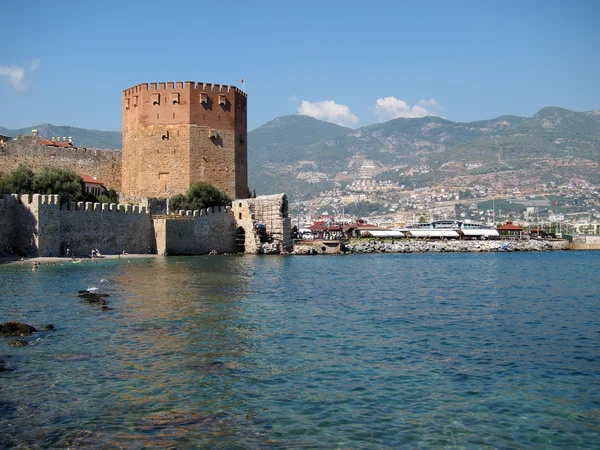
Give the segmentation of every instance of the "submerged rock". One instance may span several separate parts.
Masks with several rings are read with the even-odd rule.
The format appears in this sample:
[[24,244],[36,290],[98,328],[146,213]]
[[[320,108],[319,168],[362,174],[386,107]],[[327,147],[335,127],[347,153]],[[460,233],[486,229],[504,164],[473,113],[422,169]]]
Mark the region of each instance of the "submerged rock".
[[8,345],[11,346],[24,346],[28,345],[28,342],[24,340],[16,339],[11,339],[8,341]]
[[84,301],[90,304],[104,305],[108,304],[105,299],[110,296],[107,294],[101,294],[93,292],[85,291],[81,291],[78,295]]
[[37,331],[35,327],[19,322],[7,322],[0,326],[0,335],[5,336],[27,336],[32,334]]

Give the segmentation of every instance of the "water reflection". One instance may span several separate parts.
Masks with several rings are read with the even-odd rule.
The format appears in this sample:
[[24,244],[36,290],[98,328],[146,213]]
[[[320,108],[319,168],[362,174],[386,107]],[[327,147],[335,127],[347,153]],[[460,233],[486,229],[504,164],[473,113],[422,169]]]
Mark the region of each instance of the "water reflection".
[[[434,446],[589,447],[598,440],[597,418],[599,315],[597,275],[578,254],[536,255],[393,255],[334,257],[204,257],[114,261],[36,271],[0,267],[0,293],[0,316],[33,324],[55,323],[55,331],[37,335],[27,348],[0,347],[0,358],[7,370],[0,373],[0,447],[47,448],[183,447],[226,448],[386,448]],[[109,294],[109,312],[79,301],[76,292],[94,286]],[[556,269],[551,277],[539,276],[555,267],[572,267],[572,273]]]

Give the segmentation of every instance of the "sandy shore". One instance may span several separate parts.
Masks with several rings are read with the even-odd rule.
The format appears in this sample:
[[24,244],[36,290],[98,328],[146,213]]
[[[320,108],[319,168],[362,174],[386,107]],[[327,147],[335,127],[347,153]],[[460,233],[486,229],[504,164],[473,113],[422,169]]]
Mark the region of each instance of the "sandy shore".
[[9,264],[21,264],[37,262],[41,265],[45,265],[48,263],[70,263],[74,261],[89,262],[96,261],[100,262],[104,260],[126,260],[146,258],[155,258],[159,256],[155,254],[118,254],[114,255],[102,255],[101,257],[93,259],[89,257],[79,258],[73,259],[65,257],[43,257],[25,258],[14,256],[10,256],[0,257],[0,264],[6,263]]

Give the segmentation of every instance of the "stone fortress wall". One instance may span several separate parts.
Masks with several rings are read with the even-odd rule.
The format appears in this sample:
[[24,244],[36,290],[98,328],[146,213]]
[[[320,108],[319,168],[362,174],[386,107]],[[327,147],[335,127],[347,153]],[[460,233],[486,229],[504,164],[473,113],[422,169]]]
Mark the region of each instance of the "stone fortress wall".
[[117,191],[121,191],[121,182],[122,152],[118,150],[104,150],[79,147],[52,147],[41,144],[39,136],[18,136],[17,138],[6,142],[4,148],[0,150],[0,172],[9,173],[21,164],[25,164],[35,172],[44,167],[53,167],[72,170],[79,174],[84,174],[96,178],[105,182],[108,188],[112,188]]
[[235,199],[232,204],[232,210],[239,228],[236,232],[236,242],[238,249],[244,248],[245,252],[252,253],[265,252],[265,247],[273,247],[271,251],[275,252],[278,248],[287,251],[291,249],[292,244],[291,227],[291,218],[289,217],[287,196],[283,194],[275,194],[246,199]]
[[154,219],[154,224],[156,232],[156,242],[158,254],[205,254],[214,251],[218,253],[231,253],[236,251],[235,242],[236,221],[230,206],[209,208],[199,211],[181,211],[179,216],[159,216]]
[[[272,208],[258,208],[258,212],[251,221],[238,219],[231,207],[215,207],[200,211],[181,211],[179,215],[152,216],[146,206],[72,202],[60,205],[59,195],[7,195],[0,199],[0,251],[9,254],[19,253],[26,256],[63,256],[68,247],[72,253],[81,256],[89,255],[92,248],[98,248],[103,254],[135,253],[192,254],[236,252],[240,250],[236,245],[236,234],[241,228],[246,230],[248,242],[260,242],[259,229],[253,225],[255,221],[269,222],[271,229],[288,229],[287,212],[279,214],[279,223],[276,216],[261,217],[260,211],[266,211]],[[274,203],[275,196],[252,199],[255,205]],[[284,241],[274,239],[274,252],[289,250]],[[256,253],[263,251],[260,246],[250,246],[242,251]],[[280,195],[280,203],[288,205],[284,195]]]
[[126,205],[74,202],[60,205],[59,195],[35,195],[5,195],[0,204],[0,249],[32,256],[57,256],[64,255],[67,248],[77,255],[89,255],[92,248],[99,248],[102,252],[116,254],[124,250],[129,253],[147,253],[149,248],[155,250],[155,241],[151,217],[145,207]]

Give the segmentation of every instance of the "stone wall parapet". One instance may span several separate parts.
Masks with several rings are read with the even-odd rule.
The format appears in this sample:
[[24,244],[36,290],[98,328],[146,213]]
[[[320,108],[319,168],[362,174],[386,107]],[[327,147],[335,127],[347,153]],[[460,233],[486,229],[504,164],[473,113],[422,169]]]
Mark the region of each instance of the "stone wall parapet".
[[193,91],[216,92],[222,93],[235,92],[245,97],[247,96],[245,92],[232,85],[220,84],[204,82],[186,81],[184,82],[178,81],[176,82],[159,82],[141,83],[123,91],[124,96],[126,97],[144,92],[155,92],[167,94],[168,93],[178,91]]

